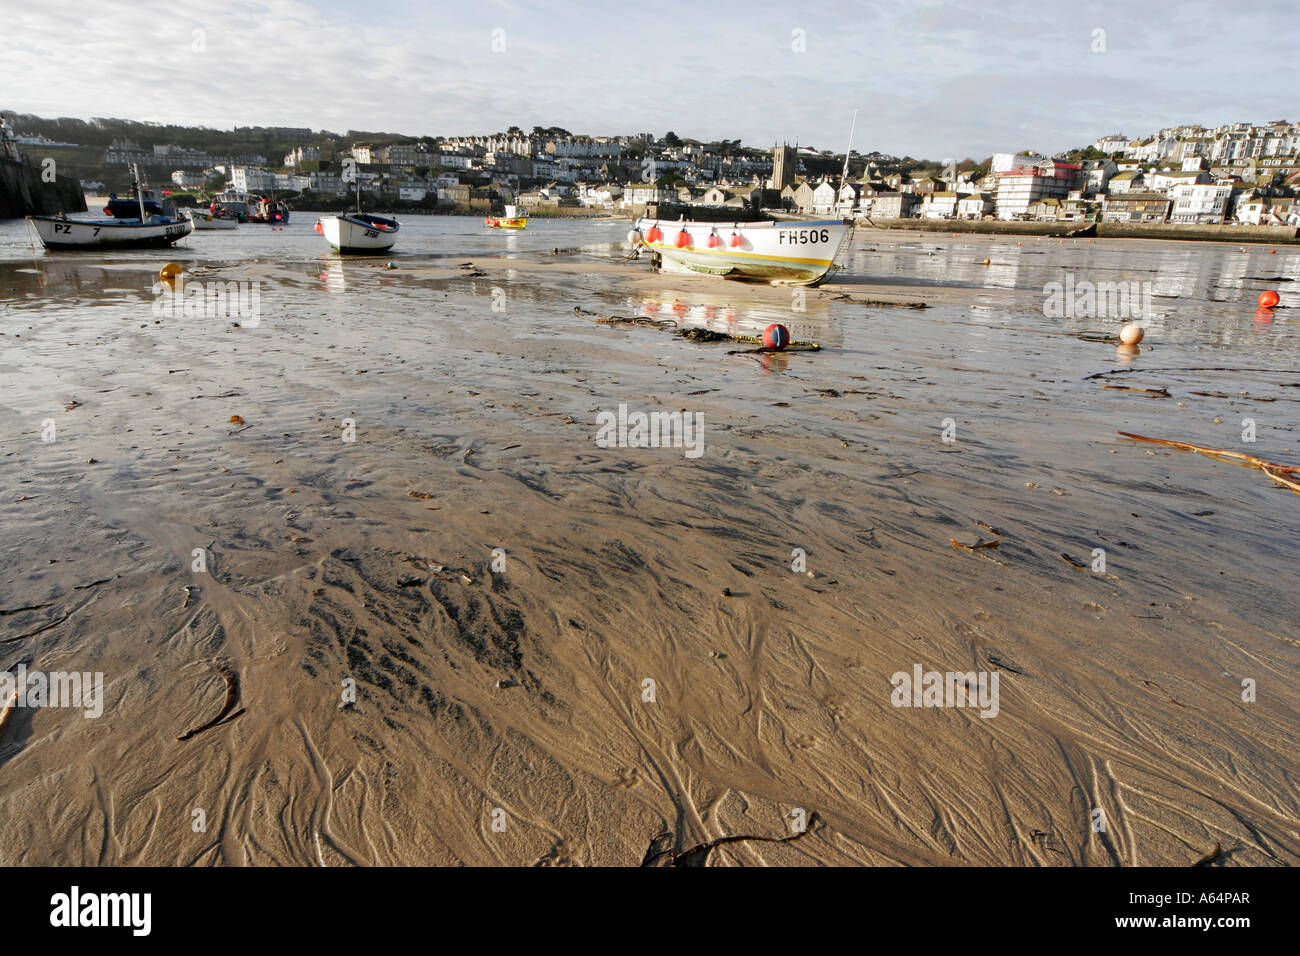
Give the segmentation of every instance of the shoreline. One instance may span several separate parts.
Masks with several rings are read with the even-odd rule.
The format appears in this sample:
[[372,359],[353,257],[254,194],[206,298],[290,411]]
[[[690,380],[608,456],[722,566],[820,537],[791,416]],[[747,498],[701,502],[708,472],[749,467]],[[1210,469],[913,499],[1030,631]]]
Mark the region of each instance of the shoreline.
[[880,219],[874,223],[858,218],[854,228],[876,231],[916,231],[920,233],[949,233],[985,235],[1036,236],[1055,238],[1142,239],[1288,245],[1300,244],[1300,228],[1287,226],[1207,225],[1165,223],[1157,224],[1130,224],[1099,222],[1022,222],[971,220]]

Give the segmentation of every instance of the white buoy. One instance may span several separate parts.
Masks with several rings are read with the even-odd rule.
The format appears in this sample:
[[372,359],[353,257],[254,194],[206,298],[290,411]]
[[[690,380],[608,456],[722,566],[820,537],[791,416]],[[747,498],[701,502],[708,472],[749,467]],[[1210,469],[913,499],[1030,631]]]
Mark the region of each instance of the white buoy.
[[1121,342],[1126,345],[1135,345],[1144,339],[1144,330],[1142,326],[1136,323],[1131,323],[1126,325],[1120,330],[1119,337]]

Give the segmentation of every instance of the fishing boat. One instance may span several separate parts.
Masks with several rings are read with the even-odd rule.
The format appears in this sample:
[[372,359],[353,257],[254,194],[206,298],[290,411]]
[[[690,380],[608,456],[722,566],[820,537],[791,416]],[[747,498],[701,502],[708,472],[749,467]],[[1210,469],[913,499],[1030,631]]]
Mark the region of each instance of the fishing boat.
[[852,222],[843,220],[780,222],[737,222],[733,224],[684,221],[667,222],[642,217],[627,236],[634,249],[649,249],[653,267],[662,272],[706,274],[753,281],[766,281],[776,285],[818,285],[826,279],[836,259],[852,233]]
[[318,219],[315,228],[339,253],[354,254],[375,254],[389,250],[394,245],[400,225],[396,219],[361,212],[361,185],[359,181],[356,186],[357,194],[357,210],[352,213],[344,213],[334,216],[325,216]]
[[[646,247],[651,251],[651,267],[663,272],[707,274],[780,285],[817,286],[825,281],[854,229],[852,218],[810,221],[735,222],[730,229],[713,222],[663,221],[641,217],[627,236],[635,253]],[[858,110],[854,110],[838,195],[847,179]]]
[[[161,190],[154,188],[146,188],[141,191],[136,186],[124,197],[120,197],[115,193],[110,193],[110,198],[103,211],[107,217],[132,219],[139,217],[141,200],[142,200],[145,215],[166,215]],[[142,196],[136,193],[142,191]]]
[[238,228],[238,220],[232,217],[224,217],[207,210],[192,208],[183,210],[193,222],[195,230],[231,230]]
[[518,208],[514,205],[505,205],[503,217],[485,217],[485,225],[491,228],[516,229],[526,229],[529,217],[518,215]]
[[289,220],[289,211],[287,205],[282,201],[277,201],[272,198],[249,197],[254,200],[248,213],[248,222],[277,225],[287,224]]
[[338,252],[350,254],[375,254],[389,250],[394,245],[400,225],[396,219],[360,212],[322,217],[317,221],[316,229]]
[[247,193],[231,189],[217,194],[209,208],[212,213],[224,218],[228,217],[233,218],[238,222],[248,222],[251,202],[256,197],[250,197]]
[[137,205],[137,218],[126,218],[120,214],[94,219],[71,219],[65,215],[51,216],[28,216],[26,220],[33,225],[43,245],[48,249],[154,248],[170,246],[191,233],[195,227],[193,221],[184,216],[149,215],[139,186],[137,170],[134,193]]

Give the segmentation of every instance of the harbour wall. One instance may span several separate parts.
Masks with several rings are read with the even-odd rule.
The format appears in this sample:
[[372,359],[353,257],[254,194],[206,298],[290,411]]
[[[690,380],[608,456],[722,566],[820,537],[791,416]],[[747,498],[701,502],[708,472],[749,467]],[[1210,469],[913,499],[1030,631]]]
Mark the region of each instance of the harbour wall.
[[56,177],[54,182],[43,182],[41,167],[4,158],[0,162],[0,219],[19,218],[28,215],[56,215],[60,213],[84,212],[87,208],[81,187],[77,180],[65,177]]

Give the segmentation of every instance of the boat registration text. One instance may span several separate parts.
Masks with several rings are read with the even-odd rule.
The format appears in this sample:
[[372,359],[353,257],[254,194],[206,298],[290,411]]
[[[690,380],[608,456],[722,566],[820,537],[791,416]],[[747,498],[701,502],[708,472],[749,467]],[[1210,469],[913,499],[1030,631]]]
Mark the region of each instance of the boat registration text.
[[778,230],[778,244],[804,244],[820,242],[824,243],[830,241],[830,234],[828,229],[799,229],[797,230]]

